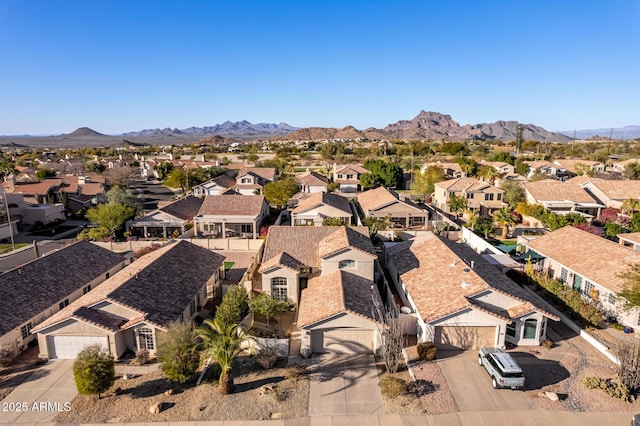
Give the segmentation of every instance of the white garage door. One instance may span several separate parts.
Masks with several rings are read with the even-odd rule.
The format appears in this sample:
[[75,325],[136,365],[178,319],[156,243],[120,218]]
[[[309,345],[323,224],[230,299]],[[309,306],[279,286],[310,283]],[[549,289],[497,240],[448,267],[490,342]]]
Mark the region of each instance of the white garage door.
[[100,344],[108,351],[108,341],[107,336],[74,336],[60,335],[58,336],[49,336],[47,337],[50,359],[75,359],[79,352],[89,345]]
[[313,330],[311,334],[311,345],[314,353],[373,353],[373,330],[346,328],[333,328],[325,329]]
[[496,326],[437,326],[435,329],[435,342],[437,347],[444,349],[478,349],[482,347],[495,347]]

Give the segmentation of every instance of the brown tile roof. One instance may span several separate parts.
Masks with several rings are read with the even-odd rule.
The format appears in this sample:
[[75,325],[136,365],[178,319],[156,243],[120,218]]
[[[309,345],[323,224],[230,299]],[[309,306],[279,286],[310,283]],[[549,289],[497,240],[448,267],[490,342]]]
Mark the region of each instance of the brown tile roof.
[[[307,266],[312,266],[319,267],[321,264],[321,259],[319,255],[319,247],[322,241],[341,228],[346,228],[339,226],[320,226],[316,227],[304,226],[271,226],[266,240],[263,258],[263,266],[259,269],[264,271],[264,264],[273,258],[284,252],[301,264]],[[359,248],[369,252],[375,253],[373,246],[369,239],[369,229],[365,226],[357,226],[353,227],[348,227],[347,235],[350,243],[358,244]],[[353,234],[359,234],[363,236],[362,240]]]
[[122,326],[128,322],[128,321],[122,318],[104,311],[101,311],[83,306],[81,306],[72,313],[72,317],[105,329],[111,331],[118,331]]
[[[190,243],[185,240],[168,243],[163,247],[142,257],[57,313],[36,327],[33,331],[38,331],[71,317],[80,307],[90,307],[100,302],[109,301],[128,308],[144,316],[145,321],[163,329],[170,322],[177,320],[205,283],[209,281],[223,263],[224,258],[220,255]],[[198,262],[198,267],[192,266],[195,258]]]
[[571,201],[577,203],[582,203],[597,204],[598,202],[585,190],[580,185],[570,182],[566,182],[550,179],[544,179],[546,180],[527,182],[522,185],[538,202],[553,201]]
[[62,185],[62,179],[46,179],[42,181],[35,183],[22,183],[16,184],[14,191],[6,191],[18,194],[23,194],[46,195],[51,189],[59,187]]
[[99,194],[105,193],[105,189],[104,184],[100,183],[84,183],[86,184],[81,184],[79,185],[81,189],[81,195],[91,196],[95,196]]
[[241,169],[236,177],[236,179],[241,177],[247,174],[252,174],[267,180],[272,181],[276,180],[276,168],[266,168],[256,167],[254,168],[247,168]]
[[349,216],[352,214],[349,202],[345,197],[330,193],[318,192],[307,195],[300,199],[297,206],[293,211],[293,213],[300,213],[317,207],[322,205],[326,205],[335,208],[344,212]]
[[502,192],[505,192],[489,184],[478,180],[473,178],[464,177],[454,179],[438,182],[434,184],[435,186],[446,190],[452,192],[479,192],[485,189],[490,188],[495,188]]
[[198,215],[251,216],[258,216],[262,210],[265,200],[263,195],[210,195],[205,197],[204,201],[198,212]]
[[377,322],[373,309],[375,303],[382,309],[382,301],[376,286],[372,281],[344,271],[339,270],[330,274],[313,278],[309,280],[307,288],[302,291],[297,323],[298,327],[305,327],[338,314],[346,312]]
[[[640,199],[640,180],[610,180],[595,178],[590,178],[589,182],[600,190],[608,197],[613,200],[623,201],[629,199],[629,198]],[[585,182],[582,187],[588,187],[589,183]]]
[[40,258],[0,275],[0,300],[2,300],[2,309],[0,309],[0,336],[19,326],[85,286],[119,264],[126,260],[123,256],[86,241],[78,241],[62,249],[50,253]]
[[[388,251],[391,261],[397,268],[403,282],[423,319],[430,322],[469,307],[469,299],[474,299],[472,308],[487,310],[487,304],[475,299],[476,296],[488,291],[494,291],[509,297],[516,303],[529,303],[532,310],[537,310],[552,318],[556,319],[552,308],[535,296],[527,293],[466,245],[443,240],[430,232],[419,239],[399,244],[393,247]],[[493,307],[491,314],[504,316],[503,308]],[[474,261],[473,270],[465,261]]]
[[235,179],[230,176],[226,174],[223,174],[211,180],[210,182],[215,182],[216,184],[225,188],[229,188],[236,184],[236,183]]
[[576,159],[558,159],[554,161],[566,170],[571,172],[577,174],[577,165],[583,165],[593,167],[594,165],[601,164],[597,161],[586,160]]
[[590,281],[601,285],[614,292],[621,292],[624,287],[624,279],[618,275],[627,271],[630,265],[640,262],[640,253],[616,243],[571,226],[563,228],[538,237],[526,243],[529,248],[542,255],[558,262]]
[[364,210],[365,214],[370,211],[389,205],[396,202],[400,202],[395,193],[381,186],[377,188],[362,192],[357,196],[358,202]]
[[632,233],[624,233],[618,234],[618,238],[621,238],[636,243],[640,243],[640,232],[636,232]]
[[160,208],[159,210],[184,220],[192,220],[198,213],[202,205],[204,200],[201,198],[190,195]]
[[442,169],[449,169],[454,172],[461,173],[463,173],[461,166],[457,163],[453,162],[441,162],[437,161],[439,162],[433,162],[427,163],[426,162],[424,166],[429,167],[433,166],[438,167]]
[[348,164],[350,165],[337,166],[336,170],[336,174],[348,174],[349,172],[353,172],[359,174],[371,173],[369,172],[371,171],[357,164]]
[[303,174],[295,177],[296,182],[300,185],[311,186],[326,186],[328,183],[328,178],[321,174],[314,171],[308,171]]
[[346,226],[342,226],[319,242],[318,250],[318,254],[321,259],[347,248],[353,248],[377,257],[375,250],[369,237],[362,234]]
[[285,252],[280,252],[279,254],[262,263],[260,271],[266,271],[274,267],[279,266],[283,266],[295,271],[299,271],[301,266],[305,266],[289,255]]

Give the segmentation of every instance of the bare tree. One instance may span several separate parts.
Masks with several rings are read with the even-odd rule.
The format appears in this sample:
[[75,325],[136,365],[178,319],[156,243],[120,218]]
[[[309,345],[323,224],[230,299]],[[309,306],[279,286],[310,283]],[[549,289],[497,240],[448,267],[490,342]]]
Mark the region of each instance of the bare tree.
[[629,391],[633,392],[640,388],[640,343],[634,342],[621,341],[616,344],[614,350],[619,363],[617,375],[621,383],[626,386]]
[[402,352],[403,348],[403,326],[398,316],[391,311],[386,311],[383,315],[383,309],[375,301],[372,308],[374,317],[378,321],[377,326],[379,334],[381,338],[381,347],[380,352],[388,372],[393,373],[397,372],[400,367],[404,362],[404,357]]

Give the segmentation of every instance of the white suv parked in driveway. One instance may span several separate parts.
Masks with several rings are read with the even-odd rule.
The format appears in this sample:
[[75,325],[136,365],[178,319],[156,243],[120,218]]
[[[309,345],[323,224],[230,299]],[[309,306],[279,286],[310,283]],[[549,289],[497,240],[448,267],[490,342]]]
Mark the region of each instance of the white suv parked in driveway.
[[479,365],[483,366],[491,377],[493,388],[499,388],[524,389],[525,383],[525,378],[522,370],[510,354],[504,352],[498,348],[483,348],[479,350],[478,361]]

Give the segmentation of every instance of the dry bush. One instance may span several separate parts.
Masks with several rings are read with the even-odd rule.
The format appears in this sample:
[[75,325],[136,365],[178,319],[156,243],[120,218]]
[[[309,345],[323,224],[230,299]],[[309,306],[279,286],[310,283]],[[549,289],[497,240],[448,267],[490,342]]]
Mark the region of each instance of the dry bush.
[[8,344],[5,344],[0,347],[0,366],[5,367],[9,366],[15,358],[17,354],[12,345]]
[[288,379],[298,380],[307,376],[308,372],[306,367],[302,366],[299,364],[292,364],[286,367],[285,377]]
[[396,398],[403,394],[407,391],[408,382],[400,378],[388,375],[379,380],[379,386],[381,390],[382,395],[389,398]]
[[426,361],[430,361],[435,360],[436,356],[437,349],[434,342],[421,342],[423,343],[418,343],[416,349],[419,356],[421,360]]

